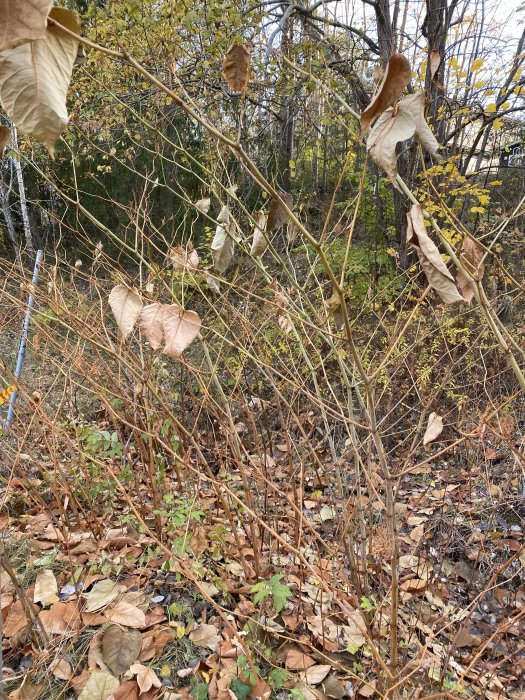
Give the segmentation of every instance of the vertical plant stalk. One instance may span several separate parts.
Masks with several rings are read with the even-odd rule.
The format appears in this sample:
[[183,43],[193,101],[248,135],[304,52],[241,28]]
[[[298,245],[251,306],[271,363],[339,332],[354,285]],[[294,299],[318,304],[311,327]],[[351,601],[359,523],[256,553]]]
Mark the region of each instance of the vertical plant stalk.
[[[26,198],[24,181],[21,162],[18,158],[13,158],[14,165],[17,178],[20,206],[24,231],[26,250],[32,260],[34,257],[34,248]],[[18,149],[17,134],[16,129],[13,127],[12,134],[12,139],[14,148]]]
[[[14,374],[15,384],[17,384],[21,376],[26,353],[28,335],[31,317],[34,305],[34,291],[39,279],[40,265],[43,258],[43,250],[38,250],[37,252],[26,312],[23,324],[16,366]],[[7,416],[5,423],[5,431],[9,430],[14,419],[14,410],[18,392],[16,387],[14,392],[10,398]]]

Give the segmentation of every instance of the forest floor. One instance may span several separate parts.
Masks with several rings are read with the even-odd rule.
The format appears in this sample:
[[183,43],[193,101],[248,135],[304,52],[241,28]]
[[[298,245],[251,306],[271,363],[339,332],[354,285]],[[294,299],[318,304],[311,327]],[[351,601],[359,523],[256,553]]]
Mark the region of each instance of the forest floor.
[[[182,491],[175,469],[164,474],[166,490],[172,497],[156,513],[147,480],[148,468],[137,455],[124,482],[125,457],[111,452],[115,426],[105,413],[87,402],[76,407],[83,412],[82,427],[100,441],[89,466],[91,482],[87,491],[78,454],[57,458],[56,436],[44,424],[34,424],[23,401],[13,434],[1,440],[2,607],[5,694],[12,699],[382,698],[387,693],[377,674],[372,645],[387,657],[390,635],[389,577],[391,548],[380,479],[374,484],[375,500],[363,496],[349,461],[334,465],[320,439],[318,452],[320,465],[306,470],[302,489],[290,489],[289,446],[296,436],[276,433],[264,458],[277,491],[229,465],[225,468],[226,441],[201,435],[202,447],[218,482],[205,477],[193,481],[191,497]],[[397,617],[403,699],[437,693],[435,696],[522,700],[525,698],[525,482],[517,467],[512,447],[524,439],[513,419],[498,428],[503,441],[478,424],[471,439],[400,479],[396,502],[401,600]],[[245,494],[245,480],[263,503],[264,527],[240,508],[233,514],[240,527],[234,532],[220,498]],[[56,378],[36,347],[29,351],[24,377],[28,394],[49,391]],[[348,516],[361,511],[367,526],[364,543],[353,543],[366,561],[357,561],[366,589],[356,590],[356,578],[348,566]],[[3,319],[0,353],[7,364],[13,365],[20,318]],[[62,433],[78,437],[78,416],[61,425]],[[107,475],[120,474],[121,483],[133,484],[133,499]],[[333,486],[335,473],[345,474],[344,499]],[[310,427],[320,424],[320,416],[308,415]]]

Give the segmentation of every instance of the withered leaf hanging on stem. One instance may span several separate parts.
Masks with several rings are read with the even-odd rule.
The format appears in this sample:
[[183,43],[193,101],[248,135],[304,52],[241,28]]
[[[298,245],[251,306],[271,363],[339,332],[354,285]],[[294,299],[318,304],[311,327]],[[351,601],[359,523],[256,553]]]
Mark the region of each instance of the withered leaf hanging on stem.
[[246,91],[250,77],[250,70],[251,56],[253,49],[253,42],[248,42],[245,44],[233,44],[228,51],[223,61],[223,74],[230,88],[237,92],[243,93]]

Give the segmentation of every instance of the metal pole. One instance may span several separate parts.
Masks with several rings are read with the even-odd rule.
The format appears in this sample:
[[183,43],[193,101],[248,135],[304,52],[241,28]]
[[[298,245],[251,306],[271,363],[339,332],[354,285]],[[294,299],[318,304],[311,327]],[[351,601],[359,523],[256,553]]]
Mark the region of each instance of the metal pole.
[[[40,266],[43,256],[43,251],[38,249],[36,257],[32,281],[32,286],[28,300],[25,317],[23,324],[16,366],[14,374],[15,384],[17,384],[22,372],[26,351],[28,334],[31,316],[34,305],[34,300],[33,291],[38,282],[39,276]],[[9,401],[9,406],[7,416],[5,423],[5,430],[8,431],[14,419],[14,409],[18,392],[16,388]]]

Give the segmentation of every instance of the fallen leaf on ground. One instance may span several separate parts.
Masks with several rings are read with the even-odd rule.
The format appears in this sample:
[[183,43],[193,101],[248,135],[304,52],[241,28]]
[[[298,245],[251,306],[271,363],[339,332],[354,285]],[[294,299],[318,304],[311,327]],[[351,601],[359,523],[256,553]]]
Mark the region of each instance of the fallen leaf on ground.
[[33,598],[34,603],[40,603],[44,606],[47,606],[58,601],[58,585],[53,571],[49,569],[46,569],[41,572],[38,575],[35,582],[35,588]]
[[73,672],[71,664],[65,659],[57,659],[52,662],[49,668],[50,672],[59,680],[69,681],[73,676]]
[[141,628],[145,626],[146,620],[144,611],[128,602],[125,600],[119,600],[112,608],[106,611],[106,617],[113,622],[127,627],[136,628]]
[[121,675],[127,671],[137,660],[141,651],[143,641],[140,633],[136,630],[124,630],[117,625],[113,624],[108,627],[102,638],[102,656],[104,661],[113,673],[117,676]]
[[121,591],[121,588],[117,582],[110,581],[109,579],[104,579],[99,581],[93,586],[92,590],[82,595],[86,601],[85,612],[93,612],[102,609],[114,600],[118,596]]
[[139,658],[141,662],[148,661],[156,658],[160,655],[166,644],[174,639],[173,631],[160,629],[155,629],[143,635],[142,647],[140,653]]
[[189,635],[189,638],[195,646],[207,648],[212,651],[216,650],[221,640],[221,636],[218,630],[215,626],[208,624],[201,624],[194,629]]
[[312,666],[316,663],[314,659],[300,650],[291,648],[288,652],[285,658],[285,667],[290,670],[305,670]]
[[39,614],[39,618],[47,634],[65,635],[81,628],[81,624],[80,613],[78,603],[75,599],[69,602],[58,602],[52,605],[48,610],[44,610]]
[[314,665],[301,672],[299,675],[302,680],[310,685],[316,685],[322,682],[327,676],[331,669],[331,665]]
[[115,690],[108,700],[138,700],[140,690],[135,680],[131,680],[123,683]]
[[112,695],[115,690],[119,687],[119,681],[115,677],[108,673],[103,671],[93,671],[78,698],[78,700],[105,700]]
[[159,688],[162,684],[160,680],[152,669],[141,664],[133,664],[128,671],[137,677],[137,683],[140,689],[141,694],[146,692],[153,688]]

